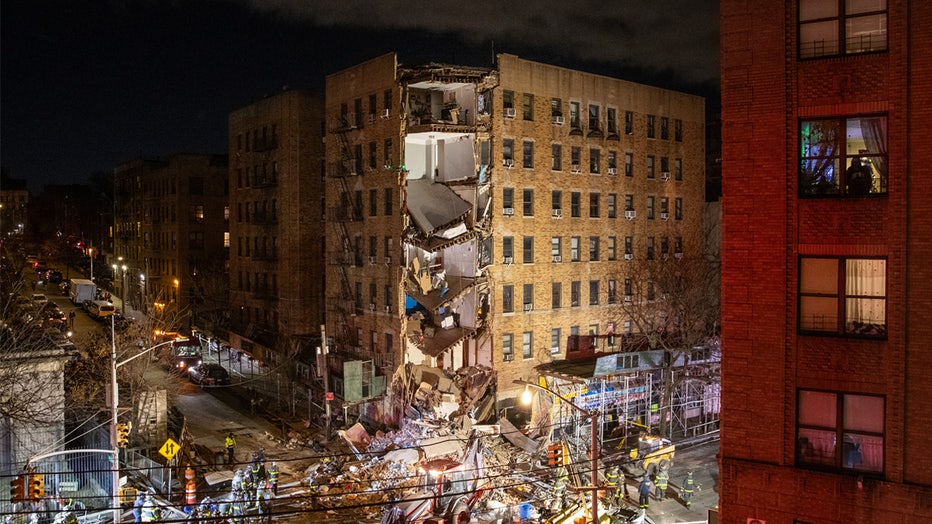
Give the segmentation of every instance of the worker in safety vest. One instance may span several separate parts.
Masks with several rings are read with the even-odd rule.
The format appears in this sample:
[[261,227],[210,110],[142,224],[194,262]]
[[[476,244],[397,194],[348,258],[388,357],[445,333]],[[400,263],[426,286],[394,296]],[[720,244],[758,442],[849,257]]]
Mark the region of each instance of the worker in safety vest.
[[277,492],[279,476],[279,471],[277,463],[273,462],[270,466],[268,470],[268,484],[271,489],[272,493],[277,497]]
[[142,522],[157,522],[161,518],[161,514],[160,509],[154,502],[152,497],[149,497],[143,506],[142,511]]
[[613,488],[608,495],[608,500],[614,504],[621,500],[623,494],[627,496],[627,487],[625,484],[625,478],[623,473],[617,465],[608,469],[605,474],[606,480],[606,487]]
[[228,454],[227,463],[231,466],[234,462],[234,454],[236,443],[235,439],[231,431],[225,440],[225,446]]
[[691,503],[691,499],[695,490],[696,486],[692,471],[688,471],[687,476],[683,481],[682,494],[684,502],[687,508],[690,508]]
[[566,499],[567,485],[569,481],[568,471],[565,466],[559,466],[556,471],[556,478],[553,487],[553,500],[557,505],[557,509],[562,509],[566,503]]
[[655,479],[656,493],[658,500],[664,500],[666,491],[668,486],[669,476],[669,472],[665,469],[658,469]]

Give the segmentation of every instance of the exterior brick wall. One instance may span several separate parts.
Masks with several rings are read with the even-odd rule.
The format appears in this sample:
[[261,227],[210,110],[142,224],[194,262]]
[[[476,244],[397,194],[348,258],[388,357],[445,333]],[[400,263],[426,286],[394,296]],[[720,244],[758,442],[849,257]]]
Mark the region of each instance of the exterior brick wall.
[[[770,522],[906,522],[932,518],[932,431],[932,373],[922,348],[928,348],[932,327],[932,276],[927,263],[932,249],[929,232],[932,183],[921,174],[932,156],[932,141],[916,139],[929,136],[932,107],[932,55],[917,35],[929,36],[932,5],[920,2],[890,2],[888,14],[888,52],[806,60],[796,59],[797,3],[793,1],[746,2],[722,1],[723,181],[723,374],[721,522],[742,523],[753,517]],[[887,259],[887,340],[797,335],[798,259],[803,255],[882,256]],[[888,115],[888,195],[868,198],[804,199],[797,197],[800,119],[875,114]],[[884,472],[878,476],[860,475],[852,471],[818,471],[795,467],[796,397],[800,388],[883,395],[885,399]]]

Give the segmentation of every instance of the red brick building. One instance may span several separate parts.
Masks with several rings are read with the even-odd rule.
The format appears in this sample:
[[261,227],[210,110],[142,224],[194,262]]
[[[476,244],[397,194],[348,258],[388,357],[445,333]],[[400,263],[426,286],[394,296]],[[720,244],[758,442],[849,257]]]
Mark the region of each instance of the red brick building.
[[848,0],[722,1],[723,221],[721,521],[728,523],[862,523],[932,521],[932,365],[932,266],[932,186],[927,167],[932,163],[932,68],[932,3],[923,1]]

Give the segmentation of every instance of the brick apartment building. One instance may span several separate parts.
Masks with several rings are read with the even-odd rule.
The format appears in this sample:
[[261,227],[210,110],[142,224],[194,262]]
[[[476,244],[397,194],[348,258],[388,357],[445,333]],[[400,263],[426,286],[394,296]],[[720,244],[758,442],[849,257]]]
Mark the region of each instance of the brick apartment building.
[[319,336],[324,315],[322,301],[324,285],[323,166],[323,100],[321,95],[299,90],[288,90],[233,111],[229,116],[230,256],[229,279],[230,298],[229,333],[223,333],[232,345],[268,363],[276,363],[295,352],[295,337]]
[[114,169],[114,243],[113,258],[107,262],[119,267],[114,276],[114,291],[125,295],[126,303],[131,307],[144,311],[170,329],[188,328],[199,305],[209,299],[218,303],[225,302],[225,297],[212,297],[204,290],[220,288],[210,281],[225,280],[226,253],[227,157],[222,155],[177,154],[163,159],[138,159],[120,165]]
[[722,360],[721,521],[727,523],[864,523],[932,521],[932,372],[927,358],[932,334],[932,271],[924,265],[932,258],[932,186],[926,172],[932,157],[932,51],[927,44],[932,24],[932,3],[917,1],[776,0],[752,2],[722,1],[723,195]]
[[[676,258],[701,252],[704,205],[704,101],[699,97],[501,55],[492,69],[433,64],[420,67],[400,67],[395,54],[387,54],[326,77],[327,151],[327,333],[333,340],[334,390],[347,401],[379,394],[399,364],[412,363],[447,369],[481,365],[497,370],[499,398],[515,398],[523,390],[512,381],[535,377],[534,365],[566,357],[569,337],[623,333],[628,325],[618,306],[633,284],[628,269],[638,260]],[[342,367],[349,361],[367,361],[367,366]]]

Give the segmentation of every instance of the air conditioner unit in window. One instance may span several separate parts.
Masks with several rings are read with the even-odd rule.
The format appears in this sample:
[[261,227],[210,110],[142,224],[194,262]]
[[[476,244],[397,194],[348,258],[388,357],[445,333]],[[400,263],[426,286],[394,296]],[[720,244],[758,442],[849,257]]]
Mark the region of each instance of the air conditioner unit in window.
[[374,256],[369,256],[369,264],[371,265],[375,265],[376,263],[376,257]]
[[552,116],[552,123],[555,125],[562,126],[564,123],[564,117],[560,115],[556,115]]
[[524,306],[524,311],[527,312],[532,311],[533,309],[533,305],[530,303],[525,303]]
[[387,313],[391,313],[391,307],[392,306],[386,305],[384,307],[384,312]]
[[552,217],[557,218],[562,218],[562,209],[553,209],[552,212]]
[[608,171],[608,175],[616,175],[617,173],[617,168],[613,167],[610,167],[606,170]]
[[370,311],[374,311],[375,309],[375,305],[374,303],[370,303],[369,305],[369,309]]
[[514,215],[514,208],[512,207],[504,207],[502,213],[502,214],[506,216],[510,216]]
[[552,261],[556,263],[558,263],[562,261],[562,256],[560,255],[552,255]]
[[633,260],[634,256],[632,253],[625,253],[624,258],[626,260]]
[[624,303],[629,304],[633,302],[633,296],[631,295],[625,295],[623,301],[624,299]]
[[571,171],[573,174],[577,174],[581,172],[581,168],[579,163],[573,163],[571,166]]
[[503,356],[503,360],[507,362],[509,361],[513,361],[514,359],[514,354],[512,353],[508,353],[510,354],[504,354]]
[[384,109],[381,114],[381,118],[383,119],[387,119],[390,118],[390,109]]
[[669,213],[667,212],[661,212],[660,215],[661,220],[668,220],[669,218]]
[[674,255],[675,258],[678,259],[682,259],[683,257],[683,253],[681,252],[675,252]]
[[514,108],[504,108],[504,114],[505,118],[515,119],[516,115],[516,109]]
[[512,159],[503,159],[503,163],[504,167],[509,168],[513,168],[514,166],[514,160]]
[[392,260],[390,256],[386,256],[385,258],[384,256],[384,261],[385,265],[390,265]]
[[670,178],[670,172],[666,171],[665,171],[661,173],[661,180],[666,181],[668,181]]
[[632,220],[636,218],[636,211],[634,210],[626,210],[625,213],[625,218],[629,220]]
[[502,263],[508,265],[513,264],[513,257],[511,256],[504,256]]

